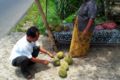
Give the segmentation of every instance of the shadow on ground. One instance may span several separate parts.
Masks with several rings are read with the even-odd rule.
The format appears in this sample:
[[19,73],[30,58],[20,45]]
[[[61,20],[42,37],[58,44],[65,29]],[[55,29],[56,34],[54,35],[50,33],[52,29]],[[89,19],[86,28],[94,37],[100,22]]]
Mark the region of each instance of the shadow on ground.
[[[29,68],[30,72],[33,76],[33,78],[35,78],[35,74],[42,71],[49,70],[47,69],[51,68],[46,65],[35,63],[35,64],[30,66]],[[15,72],[18,77],[23,77],[22,73],[21,72],[20,68],[16,68],[15,71]]]

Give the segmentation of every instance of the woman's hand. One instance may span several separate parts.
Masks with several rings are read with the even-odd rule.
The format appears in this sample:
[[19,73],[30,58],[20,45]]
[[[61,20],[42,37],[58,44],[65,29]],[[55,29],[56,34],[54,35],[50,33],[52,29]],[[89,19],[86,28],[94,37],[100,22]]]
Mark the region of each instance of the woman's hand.
[[89,19],[88,23],[86,27],[82,33],[82,36],[86,36],[87,33],[91,27],[94,21],[94,19]]
[[86,29],[82,32],[82,36],[86,36],[86,35],[88,31]]

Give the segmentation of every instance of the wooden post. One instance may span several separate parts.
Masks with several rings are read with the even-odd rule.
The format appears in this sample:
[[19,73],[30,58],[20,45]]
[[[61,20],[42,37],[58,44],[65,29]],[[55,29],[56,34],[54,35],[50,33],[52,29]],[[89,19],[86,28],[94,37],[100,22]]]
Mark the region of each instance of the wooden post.
[[39,1],[40,0],[35,0],[35,2],[37,5],[40,13],[42,17],[42,20],[48,32],[48,36],[49,36],[52,43],[53,48],[56,52],[57,51],[57,47],[55,43],[55,41],[53,37],[53,35],[49,27],[48,23],[46,19],[46,17],[44,13],[41,5]]

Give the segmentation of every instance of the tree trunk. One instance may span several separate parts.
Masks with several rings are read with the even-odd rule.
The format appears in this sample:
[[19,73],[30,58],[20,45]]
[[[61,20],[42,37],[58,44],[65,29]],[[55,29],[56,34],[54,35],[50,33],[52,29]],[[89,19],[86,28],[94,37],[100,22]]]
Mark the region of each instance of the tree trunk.
[[40,0],[35,0],[36,3],[38,7],[40,13],[42,17],[42,20],[48,32],[48,36],[49,36],[52,43],[53,48],[56,52],[57,51],[57,47],[55,43],[55,41],[53,37],[53,35],[51,31],[47,22],[46,17],[44,13],[41,5],[39,1]]

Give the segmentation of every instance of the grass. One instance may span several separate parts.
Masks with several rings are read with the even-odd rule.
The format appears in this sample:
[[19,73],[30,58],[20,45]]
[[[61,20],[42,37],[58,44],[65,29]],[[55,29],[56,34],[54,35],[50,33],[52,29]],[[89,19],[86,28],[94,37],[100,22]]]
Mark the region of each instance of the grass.
[[[21,31],[19,32],[24,31],[26,30],[23,30],[23,27],[26,22],[31,22],[34,24],[32,25],[37,25],[38,27],[38,28],[42,34],[45,34],[45,31],[46,29],[42,21],[41,15],[39,13],[37,5],[34,3],[33,3],[31,7],[29,9],[26,14],[19,22],[13,30],[14,31]],[[61,23],[62,23],[62,19],[61,21],[58,15],[57,16],[54,0],[48,0],[47,5],[48,3],[47,8],[47,20],[49,24],[55,26],[60,24]],[[45,1],[47,0],[40,0],[43,10],[45,13],[46,15],[46,2]],[[105,21],[106,17],[100,17],[96,19],[95,22],[97,24],[101,23],[101,22]],[[64,20],[63,21],[66,22],[72,22],[73,18],[74,18],[74,14],[71,15]]]
[[[42,34],[44,34],[46,29],[45,28],[45,27],[42,21],[41,15],[39,13],[37,5],[34,3],[33,3],[31,7],[29,9],[26,14],[19,22],[16,26],[14,30],[12,31],[25,31],[23,30],[22,29],[22,28],[27,21],[29,22],[33,22],[33,25],[37,25]],[[47,10],[47,19],[48,23],[54,25],[55,24],[56,25],[60,23],[61,21],[59,17],[58,17],[56,13],[54,1],[50,0],[48,2]],[[45,10],[46,12],[46,5],[44,4],[46,4],[45,0],[40,0],[42,7],[45,13],[46,13]]]

